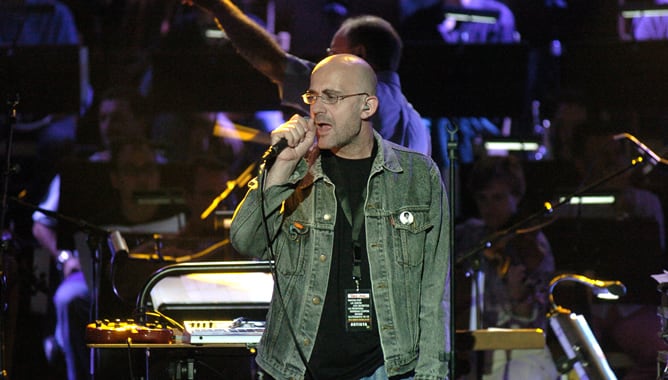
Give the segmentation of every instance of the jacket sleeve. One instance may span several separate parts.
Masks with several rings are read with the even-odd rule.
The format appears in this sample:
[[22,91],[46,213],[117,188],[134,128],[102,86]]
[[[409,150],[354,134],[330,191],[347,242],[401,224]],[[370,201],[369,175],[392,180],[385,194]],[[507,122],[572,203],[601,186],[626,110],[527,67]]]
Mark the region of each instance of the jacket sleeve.
[[[294,191],[294,182],[290,182],[265,189],[264,194],[260,191],[260,181],[263,174],[249,182],[249,189],[241,203],[236,208],[230,228],[230,238],[233,248],[242,255],[266,260],[271,259],[271,254],[267,251],[268,239],[273,242],[280,231],[283,215],[281,211],[283,203]],[[264,197],[264,208],[262,205]]]
[[450,328],[450,292],[449,281],[451,273],[450,264],[449,234],[450,216],[448,208],[447,194],[436,165],[432,164],[430,176],[430,185],[432,189],[430,216],[434,228],[428,233],[425,248],[423,273],[421,285],[420,321],[419,356],[415,374],[415,380],[431,380],[447,378],[449,360],[451,355]]

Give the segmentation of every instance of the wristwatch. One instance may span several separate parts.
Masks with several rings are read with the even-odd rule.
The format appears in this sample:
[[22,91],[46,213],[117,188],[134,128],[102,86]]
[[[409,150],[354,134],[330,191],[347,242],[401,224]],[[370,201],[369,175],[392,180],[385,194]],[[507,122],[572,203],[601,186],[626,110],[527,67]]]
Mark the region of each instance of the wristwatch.
[[65,263],[66,262],[72,258],[73,258],[73,254],[72,251],[66,250],[61,250],[58,255],[56,259],[57,259],[57,268],[61,271],[62,271]]

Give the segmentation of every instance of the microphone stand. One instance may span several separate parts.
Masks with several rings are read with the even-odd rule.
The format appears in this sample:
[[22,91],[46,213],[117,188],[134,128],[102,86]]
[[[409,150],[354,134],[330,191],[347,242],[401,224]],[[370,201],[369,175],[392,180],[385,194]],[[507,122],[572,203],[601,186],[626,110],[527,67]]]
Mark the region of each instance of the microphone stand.
[[8,127],[5,151],[5,162],[3,174],[3,185],[0,216],[0,232],[3,235],[0,250],[0,359],[0,380],[8,379],[7,363],[5,363],[6,353],[5,324],[8,306],[7,293],[7,282],[6,263],[10,242],[4,238],[4,233],[7,221],[9,187],[10,177],[20,169],[12,163],[14,130],[17,123],[17,115],[20,102],[18,75],[16,75],[16,65],[14,57],[15,51],[18,46],[18,41],[23,30],[24,24],[24,19],[12,40],[11,48],[8,54],[10,64],[7,71],[12,79],[10,82],[16,92],[13,98],[7,99],[8,111]]
[[252,173],[257,164],[258,163],[253,163],[245,169],[235,180],[227,181],[227,186],[225,190],[212,201],[205,211],[204,210],[200,216],[200,220],[205,220],[218,206],[223,200],[225,200],[234,189],[239,188],[246,185],[252,178]]
[[641,152],[647,156],[653,165],[659,164],[664,165],[668,165],[668,159],[663,158],[653,151],[640,141],[634,136],[628,133],[621,133],[614,136],[613,137],[614,140],[626,139],[632,142],[638,149]]
[[92,319],[98,319],[98,297],[99,292],[101,268],[101,242],[110,238],[110,231],[90,223],[82,219],[78,219],[70,217],[54,211],[44,209],[15,197],[9,198],[14,202],[33,211],[37,211],[42,213],[61,222],[65,222],[75,226],[80,231],[84,232],[87,236],[87,242],[93,257],[93,275],[92,273],[94,287],[93,292],[93,296]]
[[552,214],[563,205],[570,202],[571,199],[587,192],[603,184],[646,161],[642,156],[638,156],[630,161],[629,165],[603,177],[589,185],[575,191],[553,204],[552,202],[546,201],[543,205],[542,209],[528,216],[505,229],[491,234],[477,244],[463,255],[457,258],[456,263],[460,264],[484,249],[489,248],[495,243],[509,237],[528,232],[533,231],[535,227],[527,227],[532,222],[544,216]]
[[[654,152],[634,136],[628,133],[621,133],[613,136],[614,140],[626,139],[636,145],[641,154],[630,161],[628,165],[610,174],[603,177],[589,185],[566,196],[554,204],[545,201],[543,209],[519,221],[513,225],[501,231],[492,234],[481,241],[469,251],[457,260],[457,264],[460,264],[480,251],[491,246],[496,242],[510,236],[528,231],[521,230],[522,227],[546,214],[551,214],[557,209],[567,203],[573,198],[583,194],[607,182],[642,163],[649,161],[651,165],[668,165],[668,160]],[[644,159],[648,156],[648,160]]]
[[[90,320],[99,320],[99,296],[101,284],[102,265],[101,242],[105,240],[110,241],[110,232],[102,228],[87,222],[87,221],[66,216],[57,212],[41,208],[15,197],[11,197],[11,200],[22,206],[34,211],[38,211],[61,222],[66,222],[75,226],[80,231],[84,232],[87,236],[87,242],[92,258],[92,280],[93,286],[91,300]],[[91,349],[90,354],[91,366],[90,370],[91,378],[95,378],[97,354],[95,349]]]
[[17,94],[14,100],[8,100],[9,109],[8,116],[9,116],[7,137],[5,149],[5,163],[3,173],[3,184],[0,217],[0,232],[2,236],[0,243],[0,326],[0,379],[4,379],[8,378],[7,363],[5,363],[6,345],[5,333],[6,328],[5,323],[7,314],[7,310],[9,306],[7,282],[7,257],[11,238],[5,239],[4,235],[7,219],[9,185],[11,176],[18,171],[18,167],[12,164],[14,127],[16,122],[17,110],[19,102],[19,95]]

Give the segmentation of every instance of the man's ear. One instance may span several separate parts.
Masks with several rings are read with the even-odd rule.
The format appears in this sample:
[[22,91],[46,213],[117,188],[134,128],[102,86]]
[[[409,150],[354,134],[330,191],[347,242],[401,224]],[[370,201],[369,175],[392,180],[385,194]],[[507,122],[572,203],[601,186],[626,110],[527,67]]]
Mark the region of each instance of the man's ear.
[[369,119],[377,112],[378,106],[378,98],[375,96],[367,96],[362,106],[361,111],[361,118],[365,120]]

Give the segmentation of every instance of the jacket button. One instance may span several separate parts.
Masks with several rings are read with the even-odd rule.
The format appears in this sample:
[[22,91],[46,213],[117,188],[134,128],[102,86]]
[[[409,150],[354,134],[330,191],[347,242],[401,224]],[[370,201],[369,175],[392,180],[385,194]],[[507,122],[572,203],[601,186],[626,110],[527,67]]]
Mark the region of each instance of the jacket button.
[[322,302],[321,301],[320,297],[316,297],[318,296],[314,297],[313,297],[312,302],[314,305],[318,305]]
[[310,345],[311,341],[310,343],[310,339],[306,338],[304,339],[303,340],[303,345],[306,346]]
[[327,256],[325,255],[321,255],[320,254],[319,259],[321,262],[325,262],[327,260]]
[[324,213],[323,218],[325,221],[330,221],[332,218],[331,214],[325,214]]

